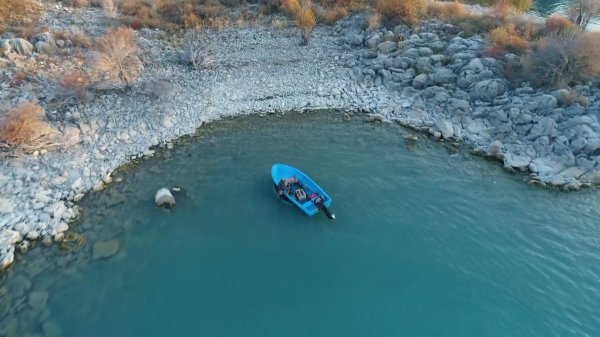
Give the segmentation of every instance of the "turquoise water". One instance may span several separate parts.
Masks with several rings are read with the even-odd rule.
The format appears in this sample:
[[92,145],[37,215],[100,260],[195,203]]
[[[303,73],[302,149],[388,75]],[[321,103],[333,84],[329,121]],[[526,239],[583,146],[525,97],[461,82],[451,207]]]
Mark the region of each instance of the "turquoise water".
[[[407,131],[395,125],[370,125],[359,120],[343,122],[340,114],[311,113],[299,115],[248,117],[218,122],[201,129],[197,137],[115,174],[125,181],[84,199],[85,214],[73,230],[87,238],[79,253],[60,252],[58,247],[34,250],[20,260],[1,281],[11,289],[29,279],[33,285],[21,297],[32,291],[47,291],[50,295],[45,308],[34,310],[23,304],[3,320],[17,325],[18,336],[46,330],[45,336],[81,337],[134,336],[600,336],[600,218],[598,190],[562,193],[526,186],[522,176],[508,174],[497,165],[428,139],[404,142]],[[305,170],[331,194],[337,221],[331,222],[322,215],[310,218],[274,198],[269,173],[271,163],[284,161]],[[182,185],[186,191],[176,194],[177,206],[171,211],[154,208],[153,195],[160,186]],[[109,259],[91,260],[92,243],[115,238],[119,241],[119,252]],[[15,295],[11,303],[23,303],[28,302]]]

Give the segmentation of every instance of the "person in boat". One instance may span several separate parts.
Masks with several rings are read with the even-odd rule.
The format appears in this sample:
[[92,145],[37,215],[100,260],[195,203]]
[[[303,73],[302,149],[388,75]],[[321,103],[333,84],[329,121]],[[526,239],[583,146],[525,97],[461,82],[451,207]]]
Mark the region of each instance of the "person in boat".
[[297,201],[302,202],[306,200],[307,198],[307,197],[306,193],[302,187],[301,187],[297,189],[296,189],[294,193],[297,200]]
[[293,176],[292,177],[284,178],[280,180],[277,187],[278,195],[280,195],[281,196],[284,192],[288,194],[292,193],[291,192],[292,186],[295,184],[299,184],[299,182],[297,178]]

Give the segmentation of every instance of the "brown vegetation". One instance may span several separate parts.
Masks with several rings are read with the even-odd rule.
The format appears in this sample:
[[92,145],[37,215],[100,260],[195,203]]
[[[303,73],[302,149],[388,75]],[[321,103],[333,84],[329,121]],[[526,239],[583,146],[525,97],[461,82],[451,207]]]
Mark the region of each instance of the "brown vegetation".
[[502,51],[507,51],[513,53],[523,53],[529,46],[529,40],[525,37],[528,33],[520,32],[516,29],[514,25],[508,25],[500,27],[491,30],[488,36],[488,42],[494,49]]
[[574,24],[572,23],[570,19],[564,16],[558,15],[552,15],[547,17],[545,21],[545,28],[547,33],[556,34],[560,34],[567,33],[579,28]]
[[540,39],[524,59],[523,63],[524,75],[539,86],[565,87],[570,85],[571,83],[589,80],[597,80],[600,75],[600,33],[591,33],[571,35],[559,35],[553,34]]
[[14,108],[3,114],[0,120],[0,155],[4,156],[9,155],[16,155],[21,153],[28,154],[38,151],[56,147],[59,143],[59,134],[52,126],[43,120],[44,113],[40,107],[32,103],[26,103],[18,107]]
[[394,25],[398,23],[404,23],[410,26],[415,26],[427,11],[427,2],[424,0],[375,0],[375,7],[382,16],[387,24]]
[[293,16],[297,25],[301,32],[301,45],[306,45],[308,42],[311,33],[316,23],[316,16],[312,8],[312,4],[310,0],[282,0],[282,10]]
[[468,13],[463,4],[456,0],[451,2],[440,2],[434,1],[428,3],[427,12],[428,16],[432,17],[436,17],[447,21],[451,21],[462,18],[467,17]]
[[63,76],[58,82],[58,95],[66,99],[74,98],[80,101],[84,99],[88,91],[89,81],[87,76],[84,72],[78,71],[72,71]]
[[90,3],[89,0],[73,0],[72,2],[72,6],[76,8],[90,7]]
[[315,4],[314,9],[316,16],[320,22],[327,24],[333,24],[338,20],[348,15],[349,12],[347,8],[337,5],[333,5],[333,7],[327,7]]
[[130,28],[120,27],[112,30],[102,37],[97,40],[93,48],[94,50],[88,61],[90,78],[97,88],[118,88],[127,85],[131,85],[136,78],[140,75],[144,67],[140,59],[141,51],[137,43],[134,31]]

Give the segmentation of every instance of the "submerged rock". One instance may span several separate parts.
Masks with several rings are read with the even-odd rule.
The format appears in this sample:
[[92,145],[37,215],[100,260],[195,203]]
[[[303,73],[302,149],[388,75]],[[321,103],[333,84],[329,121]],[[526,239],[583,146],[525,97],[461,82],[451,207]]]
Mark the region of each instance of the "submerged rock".
[[170,189],[164,188],[160,188],[157,192],[155,196],[155,204],[160,207],[162,206],[166,206],[171,207],[175,206],[175,199],[169,190]]
[[114,255],[118,252],[119,244],[117,239],[114,239],[106,241],[94,243],[92,256],[94,260],[99,259],[106,258]]

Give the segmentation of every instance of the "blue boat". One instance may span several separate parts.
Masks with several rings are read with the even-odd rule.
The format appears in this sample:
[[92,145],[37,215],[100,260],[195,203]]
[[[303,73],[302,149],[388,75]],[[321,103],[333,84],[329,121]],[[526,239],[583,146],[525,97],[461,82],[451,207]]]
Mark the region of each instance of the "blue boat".
[[305,174],[299,170],[291,166],[283,164],[276,164],[272,166],[271,173],[274,184],[277,192],[280,197],[288,200],[303,211],[307,215],[312,216],[321,211],[330,219],[335,219],[335,215],[328,209],[333,201],[325,192],[322,188]]

